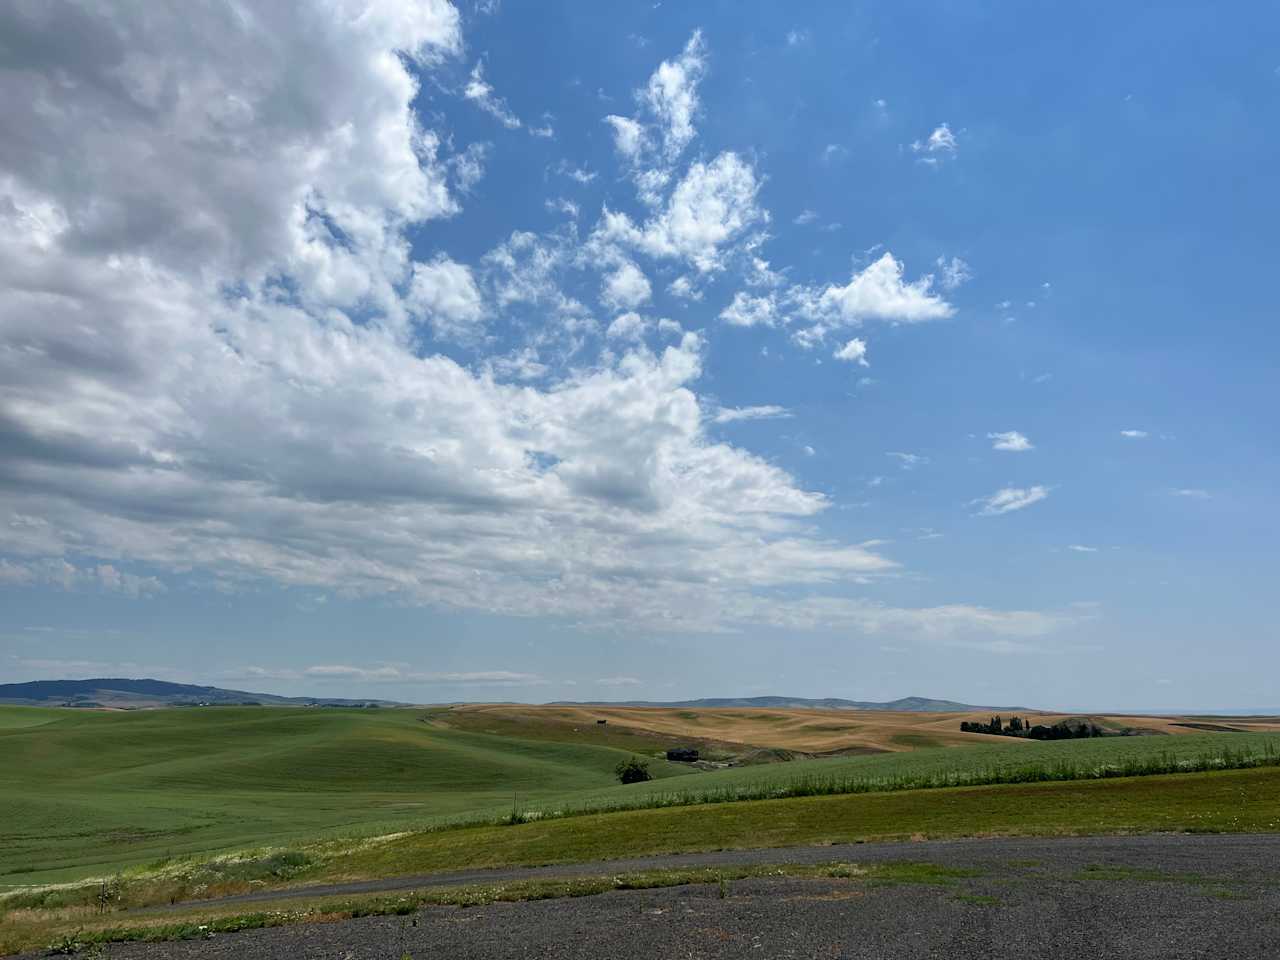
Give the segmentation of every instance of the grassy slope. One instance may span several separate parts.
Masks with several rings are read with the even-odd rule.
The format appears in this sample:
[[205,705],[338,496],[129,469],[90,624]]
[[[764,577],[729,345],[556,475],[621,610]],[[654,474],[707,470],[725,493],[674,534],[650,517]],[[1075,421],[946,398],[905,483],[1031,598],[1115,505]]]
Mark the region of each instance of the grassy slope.
[[[600,790],[613,783],[612,767],[628,753],[605,747],[501,738],[440,729],[419,721],[420,711],[265,708],[212,708],[121,713],[51,711],[16,708],[0,711],[0,886],[87,875],[169,855],[293,841],[335,831],[347,834],[404,829],[437,817],[511,808],[514,795],[525,803],[569,792]],[[656,761],[651,767],[658,776],[686,773],[686,769]]]
[[1064,783],[1026,784],[826,797],[813,797],[622,812],[512,826],[482,827],[411,835],[356,851],[317,869],[308,880],[389,876],[478,867],[549,864],[681,852],[875,840],[1000,835],[1058,835],[1153,831],[1262,832],[1280,831],[1280,769],[1264,769]]
[[1085,769],[1161,756],[1188,760],[1226,748],[1261,753],[1269,746],[1280,753],[1280,734],[1199,734],[1172,737],[1125,737],[1045,742],[986,737],[987,742],[976,746],[923,749],[910,752],[804,760],[787,763],[725,769],[694,777],[578,792],[542,806],[549,810],[582,808],[635,807],[663,797],[688,793],[714,796],[719,792],[787,785],[797,781],[816,780],[868,781],[889,786],[899,779],[942,777],[953,773],[964,776],[1041,766],[1052,768],[1058,765]]

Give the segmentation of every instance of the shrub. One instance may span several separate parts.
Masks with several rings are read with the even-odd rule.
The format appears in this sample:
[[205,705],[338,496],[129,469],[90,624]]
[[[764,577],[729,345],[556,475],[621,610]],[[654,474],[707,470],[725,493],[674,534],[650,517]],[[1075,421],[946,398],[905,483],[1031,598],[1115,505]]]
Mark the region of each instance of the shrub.
[[636,757],[632,757],[619,763],[615,768],[615,774],[622,785],[641,782],[652,780],[652,776],[649,771],[647,762]]

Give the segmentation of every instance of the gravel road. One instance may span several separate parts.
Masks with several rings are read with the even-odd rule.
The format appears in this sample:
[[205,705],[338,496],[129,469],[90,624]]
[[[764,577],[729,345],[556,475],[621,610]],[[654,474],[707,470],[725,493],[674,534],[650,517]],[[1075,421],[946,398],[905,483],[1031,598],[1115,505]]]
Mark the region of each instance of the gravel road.
[[[861,880],[770,878],[733,881],[724,896],[717,885],[700,885],[528,903],[502,903],[464,909],[431,907],[407,917],[370,918],[257,930],[184,943],[115,945],[100,956],[154,960],[297,960],[301,957],[352,960],[547,958],[570,960],[689,958],[947,958],[1073,958],[1280,958],[1280,835],[1246,836],[1161,835],[1123,838],[1005,839],[818,847],[666,857],[602,864],[464,875],[470,880],[603,874],[655,867],[789,863],[917,861],[976,870],[978,875],[934,884],[902,883],[877,884]],[[365,891],[350,884],[332,892]]]

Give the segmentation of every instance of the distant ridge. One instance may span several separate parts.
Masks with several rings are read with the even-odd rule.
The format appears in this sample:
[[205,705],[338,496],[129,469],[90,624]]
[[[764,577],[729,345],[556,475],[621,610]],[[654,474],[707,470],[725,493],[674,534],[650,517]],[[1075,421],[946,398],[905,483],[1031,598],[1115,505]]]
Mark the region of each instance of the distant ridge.
[[1029,711],[1026,707],[998,707],[968,704],[955,701],[911,696],[887,702],[859,701],[836,698],[809,698],[774,696],[737,698],[706,698],[678,701],[558,701],[552,704],[560,706],[606,706],[688,708],[773,708],[918,712]]
[[0,684],[0,703],[19,705],[89,707],[143,707],[197,705],[225,706],[230,705],[312,705],[332,706],[395,705],[394,701],[308,697],[287,697],[151,679],[95,678],[79,680],[49,680],[20,683]]

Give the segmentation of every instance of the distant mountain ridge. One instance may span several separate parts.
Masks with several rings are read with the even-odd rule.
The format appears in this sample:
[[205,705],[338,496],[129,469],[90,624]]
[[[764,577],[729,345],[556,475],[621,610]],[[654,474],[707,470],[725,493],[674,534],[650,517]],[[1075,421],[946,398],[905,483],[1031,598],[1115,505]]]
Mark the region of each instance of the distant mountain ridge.
[[127,707],[198,705],[301,705],[362,706],[366,704],[395,705],[395,701],[309,697],[288,697],[151,679],[107,678],[95,678],[79,680],[48,680],[19,683],[0,684],[0,703],[43,706],[82,706]]
[[552,704],[563,706],[606,706],[688,708],[758,708],[924,712],[1018,711],[1032,712],[1023,707],[973,705],[954,701],[911,696],[885,702],[859,701],[836,698],[809,698],[774,696],[759,696],[739,698],[706,698],[678,701],[559,701]]

